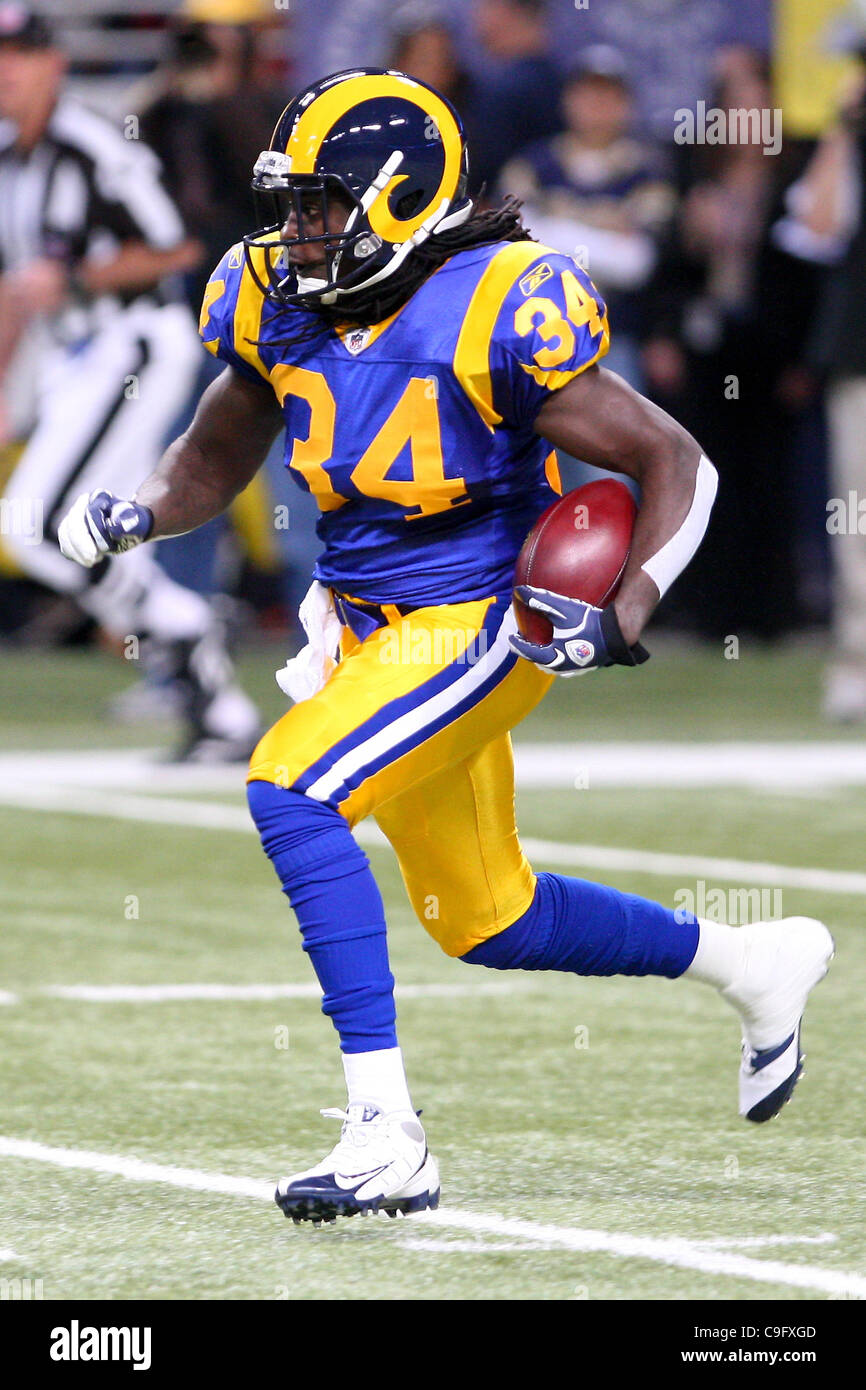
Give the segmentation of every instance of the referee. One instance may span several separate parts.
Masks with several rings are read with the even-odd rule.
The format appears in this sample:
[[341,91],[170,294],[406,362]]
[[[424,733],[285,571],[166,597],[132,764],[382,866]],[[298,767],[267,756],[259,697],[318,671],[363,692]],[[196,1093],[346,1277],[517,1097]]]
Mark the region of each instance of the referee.
[[245,758],[259,733],[256,710],[236,684],[219,626],[204,598],[170,579],[144,547],[102,563],[87,574],[60,553],[56,528],[75,497],[98,486],[129,496],[156,464],[168,433],[191,396],[201,359],[195,323],[170,278],[199,263],[200,244],[187,238],[177,210],[160,182],[158,161],[149,149],[64,93],[65,61],[44,18],[21,4],[0,0],[0,448],[10,435],[3,387],[24,340],[37,341],[35,425],[7,488],[6,517],[27,517],[27,526],[10,526],[4,540],[24,572],[57,592],[71,596],[114,637],[141,636],[154,666],[183,691],[188,727],[182,755],[199,760]]

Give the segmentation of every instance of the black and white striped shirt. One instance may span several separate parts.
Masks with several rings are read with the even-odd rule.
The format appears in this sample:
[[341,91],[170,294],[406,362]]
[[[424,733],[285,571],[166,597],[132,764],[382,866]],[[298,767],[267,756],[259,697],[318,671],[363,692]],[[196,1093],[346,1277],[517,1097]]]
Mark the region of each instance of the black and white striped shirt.
[[[60,96],[43,135],[31,152],[16,149],[14,128],[9,122],[0,126],[0,273],[25,265],[39,256],[57,257],[74,268],[87,261],[110,259],[127,241],[142,241],[156,250],[169,250],[184,238],[184,228],[179,213],[162,185],[158,157],[139,140],[127,138],[112,122],[67,95]],[[77,335],[84,327],[84,316],[94,324],[142,293],[104,296],[73,313]],[[158,303],[171,296],[164,285],[151,293]]]

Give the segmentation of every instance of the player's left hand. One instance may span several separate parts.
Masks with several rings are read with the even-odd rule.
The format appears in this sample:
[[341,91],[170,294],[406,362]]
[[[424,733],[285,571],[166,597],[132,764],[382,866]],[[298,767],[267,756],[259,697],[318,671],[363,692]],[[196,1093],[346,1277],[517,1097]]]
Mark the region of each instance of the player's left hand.
[[568,677],[616,664],[634,666],[649,660],[649,652],[639,643],[629,646],[624,639],[613,604],[601,609],[587,603],[529,585],[520,585],[513,591],[523,603],[548,617],[554,629],[549,644],[538,645],[519,635],[512,635],[509,640],[512,648],[520,655],[554,674]]
[[117,498],[103,489],[80,494],[60,525],[57,536],[63,555],[89,569],[109,554],[116,554],[130,549],[146,540],[153,529],[154,519],[150,509],[131,500]]

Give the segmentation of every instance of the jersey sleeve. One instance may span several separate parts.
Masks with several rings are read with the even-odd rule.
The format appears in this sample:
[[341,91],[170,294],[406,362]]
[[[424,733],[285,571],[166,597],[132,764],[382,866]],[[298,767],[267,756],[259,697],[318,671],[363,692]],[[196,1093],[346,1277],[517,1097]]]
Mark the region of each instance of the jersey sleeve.
[[517,278],[506,295],[491,337],[490,364],[494,408],[508,426],[531,425],[548,397],[601,358],[608,351],[609,339],[606,305],[586,273],[574,261],[560,253],[541,253],[525,273]]
[[250,380],[268,380],[268,373],[261,360],[256,341],[260,334],[262,298],[246,267],[243,244],[239,243],[228,250],[213,272],[205,288],[199,324],[199,334],[206,349]]
[[530,428],[548,397],[599,360],[609,349],[609,330],[605,303],[585,272],[568,256],[531,242],[509,243],[491,259],[468,307],[455,359],[456,373],[489,427]]

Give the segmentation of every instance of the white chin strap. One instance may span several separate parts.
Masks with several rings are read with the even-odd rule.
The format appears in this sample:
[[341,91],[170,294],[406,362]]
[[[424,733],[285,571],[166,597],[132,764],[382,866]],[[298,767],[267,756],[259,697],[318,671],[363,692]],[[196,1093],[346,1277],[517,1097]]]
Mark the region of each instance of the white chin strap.
[[328,288],[329,282],[325,279],[317,277],[305,277],[298,274],[296,276],[298,291],[303,294],[316,292]]

